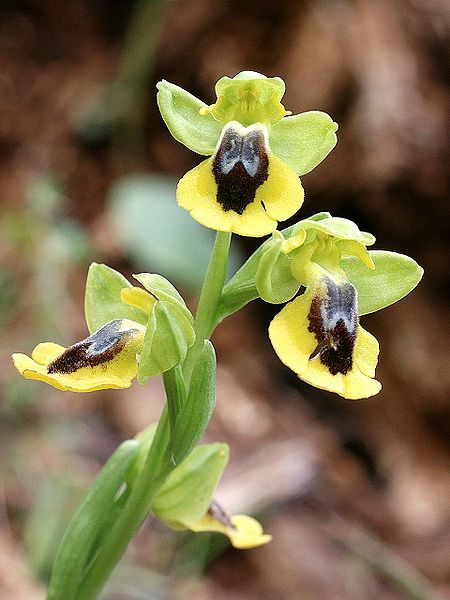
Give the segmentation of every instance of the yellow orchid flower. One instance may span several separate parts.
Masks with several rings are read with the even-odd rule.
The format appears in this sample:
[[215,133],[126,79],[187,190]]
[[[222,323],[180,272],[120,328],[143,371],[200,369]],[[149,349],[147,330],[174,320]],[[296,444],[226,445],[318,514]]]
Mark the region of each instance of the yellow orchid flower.
[[304,193],[300,180],[294,170],[270,151],[267,127],[260,123],[245,127],[235,120],[224,127],[213,155],[188,172],[180,181],[177,188],[177,198],[179,205],[189,211],[192,217],[202,224],[215,230],[233,232],[241,235],[258,237],[268,234],[275,230],[279,221],[284,221],[297,212],[303,203]]
[[295,372],[299,378],[316,387],[336,393],[348,399],[366,398],[377,394],[381,389],[381,384],[374,379],[379,350],[378,341],[358,324],[357,291],[344,275],[340,278],[322,274],[306,288],[306,292],[286,305],[270,324],[269,335],[274,348],[281,361]]
[[214,532],[223,534],[227,536],[233,546],[238,549],[248,549],[257,547],[265,544],[271,541],[272,535],[264,534],[261,524],[255,519],[246,515],[239,515],[229,516],[221,506],[213,499],[207,511],[197,522],[190,522],[186,521],[182,525],[195,532]]
[[33,351],[31,357],[18,353],[12,355],[15,366],[24,377],[45,382],[60,390],[80,392],[87,392],[108,388],[128,388],[137,373],[138,367],[137,356],[142,346],[146,329],[143,325],[127,319],[117,319],[106,324],[89,337],[67,348],[51,342],[40,343]]

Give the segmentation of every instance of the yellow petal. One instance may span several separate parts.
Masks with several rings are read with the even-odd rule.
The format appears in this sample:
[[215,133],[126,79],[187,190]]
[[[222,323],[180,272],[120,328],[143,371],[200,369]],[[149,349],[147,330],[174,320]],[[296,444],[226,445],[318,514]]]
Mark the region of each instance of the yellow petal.
[[261,524],[255,519],[246,515],[236,515],[231,517],[231,521],[234,527],[234,531],[229,532],[229,537],[232,544],[235,548],[244,549],[253,548],[271,542],[272,536],[264,533]]
[[358,399],[367,398],[377,394],[381,389],[381,385],[378,381],[367,376],[360,371],[358,367],[358,358],[355,351],[353,362],[354,362],[352,369],[345,374],[339,373],[332,375],[326,366],[320,362],[320,357],[318,356],[309,361],[307,369],[299,376],[302,380],[320,389],[336,393],[341,396],[347,399]]
[[[109,323],[87,339],[66,349],[56,344],[49,342],[39,344],[33,352],[31,358],[23,354],[13,354],[12,358],[16,367],[24,377],[45,382],[61,390],[85,392],[108,388],[125,388],[130,386],[132,380],[136,375],[138,367],[137,354],[142,346],[145,330],[142,325],[126,320]],[[84,345],[84,352],[80,351],[80,345]],[[111,329],[111,323],[117,324]],[[89,366],[89,359],[93,366]],[[84,366],[83,361],[88,363]]]
[[32,359],[41,365],[46,365],[56,359],[65,349],[64,347],[58,344],[51,342],[46,342],[38,344],[32,353]]
[[300,376],[308,368],[309,358],[315,349],[317,344],[314,334],[308,331],[309,323],[308,316],[311,304],[311,300],[313,295],[313,290],[309,290],[301,296],[286,305],[272,321],[269,327],[269,336],[275,351],[282,362]]
[[247,549],[257,547],[265,544],[271,541],[272,537],[263,533],[263,529],[260,523],[253,518],[245,515],[237,515],[231,517],[231,527],[223,523],[208,513],[197,523],[188,526],[192,531],[199,532],[207,531],[221,533],[227,536],[234,547],[240,549]]
[[214,230],[230,232],[252,237],[260,237],[268,234],[275,230],[278,222],[267,215],[260,203],[253,202],[249,204],[241,215],[231,210],[225,211],[217,200],[217,185],[212,170],[212,158],[204,161],[185,175],[177,185],[177,199],[180,206],[189,211],[192,217],[201,224]]
[[318,343],[315,335],[308,330],[310,323],[308,316],[310,312],[312,299],[323,291],[319,282],[314,286],[309,287],[303,295],[286,305],[273,320],[269,327],[269,335],[275,351],[283,363],[290,368],[304,381],[318,388],[336,393],[348,399],[357,399],[370,397],[378,393],[381,389],[381,384],[374,379],[378,355],[378,342],[373,336],[358,325],[356,335],[356,339],[352,355],[352,368],[345,373],[332,374],[328,366],[322,363],[320,354],[310,358],[316,349]]
[[302,205],[304,193],[300,181],[294,171],[270,151],[267,140],[267,129],[261,124],[245,128],[238,122],[227,123],[224,128],[214,156],[204,161],[185,175],[180,181],[177,187],[177,198],[179,205],[189,211],[192,217],[202,224],[216,230],[237,233],[241,235],[259,237],[273,232],[277,226],[277,222],[291,217]]
[[146,291],[141,288],[135,287],[129,288],[123,288],[120,293],[121,301],[132,306],[139,308],[147,314],[151,314],[150,313],[156,301],[156,298]]
[[299,210],[302,205],[304,197],[304,191],[299,179],[295,172],[284,162],[272,153],[268,152],[269,159],[268,178],[256,191],[255,201],[263,204],[268,215],[272,218],[278,221],[283,221],[291,217]]
[[378,359],[379,349],[379,344],[375,337],[360,326],[359,327],[354,352],[354,360],[360,371],[365,375],[373,378],[375,375],[375,371]]
[[337,240],[336,243],[343,257],[344,256],[354,256],[363,262],[366,266],[372,270],[374,270],[375,266],[371,257],[364,244],[361,243],[355,240]]

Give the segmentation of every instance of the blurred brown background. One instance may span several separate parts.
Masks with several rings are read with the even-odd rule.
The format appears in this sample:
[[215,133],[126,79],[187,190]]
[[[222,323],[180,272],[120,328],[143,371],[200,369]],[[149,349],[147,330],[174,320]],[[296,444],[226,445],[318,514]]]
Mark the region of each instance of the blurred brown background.
[[[82,395],[64,394],[38,383],[25,381],[13,370],[8,356],[14,351],[30,352],[38,341],[72,342],[86,336],[82,307],[86,269],[91,261],[104,262],[128,274],[141,270],[162,272],[182,289],[192,306],[211,244],[210,233],[196,226],[176,207],[173,192],[176,179],[200,160],[169,136],[155,105],[155,84],[161,77],[178,84],[210,103],[216,79],[248,69],[283,77],[288,85],[284,105],[295,113],[311,109],[326,110],[340,125],[338,146],[321,166],[303,178],[307,196],[300,217],[324,210],[352,219],[377,236],[377,247],[411,254],[425,269],[426,275],[418,289],[399,304],[362,320],[365,327],[379,338],[382,350],[377,374],[384,387],[378,397],[357,403],[305,386],[277,360],[265,335],[269,321],[279,308],[255,302],[220,326],[214,338],[219,358],[217,409],[206,438],[231,443],[231,461],[216,497],[230,510],[256,513],[275,538],[268,546],[246,552],[232,551],[217,537],[175,534],[152,520],[146,523],[106,591],[104,599],[291,600],[436,600],[450,595],[450,455],[447,276],[450,3],[445,0],[325,0],[319,1],[221,0],[137,1],[85,0],[63,3],[52,0],[2,0],[0,7],[0,317],[1,338],[0,473],[0,599],[41,600],[57,545],[68,519],[90,481],[118,443],[158,418],[163,399],[161,383],[153,379],[147,387]],[[256,240],[234,239],[234,262],[240,261],[258,245]]]

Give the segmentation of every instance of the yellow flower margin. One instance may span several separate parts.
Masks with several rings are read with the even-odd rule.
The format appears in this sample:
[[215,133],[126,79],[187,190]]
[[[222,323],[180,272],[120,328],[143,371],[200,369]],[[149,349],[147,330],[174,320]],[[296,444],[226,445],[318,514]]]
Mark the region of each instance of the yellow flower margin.
[[55,343],[49,342],[40,343],[33,351],[31,357],[24,354],[18,353],[11,355],[15,366],[25,378],[42,381],[60,390],[78,392],[89,392],[109,388],[115,389],[130,387],[132,381],[137,374],[138,366],[137,355],[141,349],[145,333],[145,327],[128,319],[118,321],[115,330],[118,340],[112,340],[105,353],[96,352],[100,364],[93,366],[79,366],[71,372],[55,371],[49,373],[49,367],[63,355],[70,356],[76,354],[81,343],[92,341],[99,343],[109,344],[104,334],[105,328],[115,322],[107,324],[85,340],[66,348]]
[[352,367],[345,375],[341,373],[331,374],[328,368],[320,360],[320,356],[311,357],[317,346],[316,336],[308,330],[309,324],[308,316],[311,308],[311,302],[317,294],[318,286],[310,285],[304,294],[287,304],[273,320],[269,327],[269,336],[275,351],[282,362],[297,374],[300,379],[320,389],[334,392],[347,399],[358,399],[370,397],[378,393],[382,386],[374,377],[378,358],[379,346],[376,338],[366,331],[358,324],[355,344],[352,357]]
[[264,534],[261,524],[255,519],[246,515],[235,515],[230,517],[231,527],[222,522],[213,516],[208,512],[196,523],[189,525],[189,529],[195,532],[214,532],[223,534],[227,536],[233,546],[238,549],[248,549],[257,547],[266,544],[272,540],[272,535]]
[[[231,122],[224,127],[214,154],[186,174],[179,182],[177,188],[178,205],[187,210],[194,219],[205,226],[218,231],[231,232],[248,237],[259,237],[269,234],[275,230],[279,221],[284,221],[297,212],[303,203],[304,191],[299,178],[292,168],[270,151],[267,130],[263,124],[257,124],[246,128],[237,122]],[[253,199],[241,214],[231,209],[225,210],[217,199],[218,187],[213,170],[214,161],[222,142],[223,135],[231,126],[243,136],[250,131],[256,129],[264,132],[265,146],[264,150],[268,160],[268,175],[266,180],[257,188]]]
[[205,514],[196,520],[187,518],[182,518],[176,521],[172,521],[162,518],[156,510],[156,515],[165,523],[170,527],[176,530],[184,530],[188,529],[194,532],[201,532],[220,533],[227,536],[233,546],[238,549],[248,549],[257,547],[268,543],[272,540],[272,536],[268,534],[264,534],[261,524],[254,518],[246,515],[239,515],[229,516],[219,504],[215,500],[211,500],[211,504]]

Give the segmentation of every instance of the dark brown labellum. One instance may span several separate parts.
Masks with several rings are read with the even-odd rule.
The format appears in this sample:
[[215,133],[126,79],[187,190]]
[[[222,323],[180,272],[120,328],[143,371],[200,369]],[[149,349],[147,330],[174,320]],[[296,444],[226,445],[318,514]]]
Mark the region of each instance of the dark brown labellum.
[[358,323],[357,308],[357,292],[353,285],[348,282],[339,285],[329,278],[325,278],[326,292],[323,296],[319,294],[313,298],[308,316],[309,324],[308,330],[316,336],[317,346],[309,359],[319,356],[320,360],[328,369],[333,376],[339,373],[345,375],[350,371],[353,365],[353,353],[356,340]]
[[213,161],[213,173],[218,187],[217,200],[225,211],[232,210],[241,215],[249,204],[254,200],[257,188],[267,180],[269,162],[266,147],[264,131],[256,129],[252,129],[247,133],[242,134],[233,127],[229,127],[224,134]]
[[79,369],[85,367],[92,367],[109,362],[119,354],[123,349],[127,341],[133,334],[133,330],[119,331],[123,320],[114,320],[105,325],[91,336],[69,347],[59,356],[52,362],[48,366],[47,370],[49,374],[54,373],[69,374],[75,372]]

